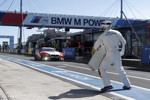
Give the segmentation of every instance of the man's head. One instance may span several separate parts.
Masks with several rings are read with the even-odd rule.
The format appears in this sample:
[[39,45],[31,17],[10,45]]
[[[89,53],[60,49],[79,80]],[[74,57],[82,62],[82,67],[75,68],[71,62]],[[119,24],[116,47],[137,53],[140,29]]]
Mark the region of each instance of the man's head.
[[101,24],[102,27],[104,31],[106,31],[110,29],[111,29],[112,25],[111,27],[111,21],[103,21]]

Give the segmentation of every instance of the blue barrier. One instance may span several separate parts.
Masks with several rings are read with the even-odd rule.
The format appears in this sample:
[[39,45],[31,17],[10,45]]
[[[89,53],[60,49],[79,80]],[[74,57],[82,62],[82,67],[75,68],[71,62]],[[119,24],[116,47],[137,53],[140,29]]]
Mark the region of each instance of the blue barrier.
[[63,52],[65,57],[70,58],[75,58],[75,48],[63,48],[62,51]]
[[150,63],[150,46],[144,46],[142,54],[142,63]]

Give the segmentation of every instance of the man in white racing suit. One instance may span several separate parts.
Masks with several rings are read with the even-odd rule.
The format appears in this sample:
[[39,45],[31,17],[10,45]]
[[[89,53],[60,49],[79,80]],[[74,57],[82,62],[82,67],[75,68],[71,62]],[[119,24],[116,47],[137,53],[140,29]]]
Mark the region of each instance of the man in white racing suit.
[[[104,32],[100,35],[98,39],[95,43],[94,45],[94,49],[97,49],[95,50],[100,52],[102,51],[98,50],[102,46],[104,46],[106,51],[105,55],[98,69],[99,74],[103,81],[104,86],[105,87],[100,90],[103,92],[105,92],[113,88],[113,87],[110,81],[109,76],[107,73],[107,69],[108,70],[110,66],[115,66],[116,70],[119,74],[121,80],[124,84],[123,89],[129,89],[131,88],[130,84],[131,85],[129,80],[126,75],[126,73],[122,65],[121,56],[123,56],[125,51],[125,46],[126,42],[122,35],[119,31],[115,30],[112,30],[111,27],[111,22],[109,21],[103,21],[101,24],[104,30]],[[99,45],[96,44],[100,43],[99,44]],[[121,44],[121,49],[120,47]]]

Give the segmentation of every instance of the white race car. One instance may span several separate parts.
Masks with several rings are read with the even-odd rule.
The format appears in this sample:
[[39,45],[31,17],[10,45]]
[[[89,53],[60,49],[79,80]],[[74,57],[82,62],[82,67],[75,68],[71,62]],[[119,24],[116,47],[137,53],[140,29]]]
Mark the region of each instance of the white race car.
[[43,47],[39,49],[35,49],[34,56],[35,60],[64,60],[64,54],[61,52],[57,51],[53,48],[49,47]]

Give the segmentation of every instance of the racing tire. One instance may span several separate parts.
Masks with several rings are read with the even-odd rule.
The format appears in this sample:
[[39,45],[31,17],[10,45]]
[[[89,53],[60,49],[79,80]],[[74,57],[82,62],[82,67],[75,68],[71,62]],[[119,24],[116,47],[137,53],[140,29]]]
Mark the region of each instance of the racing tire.
[[37,61],[38,60],[36,56],[34,54],[34,60]]

